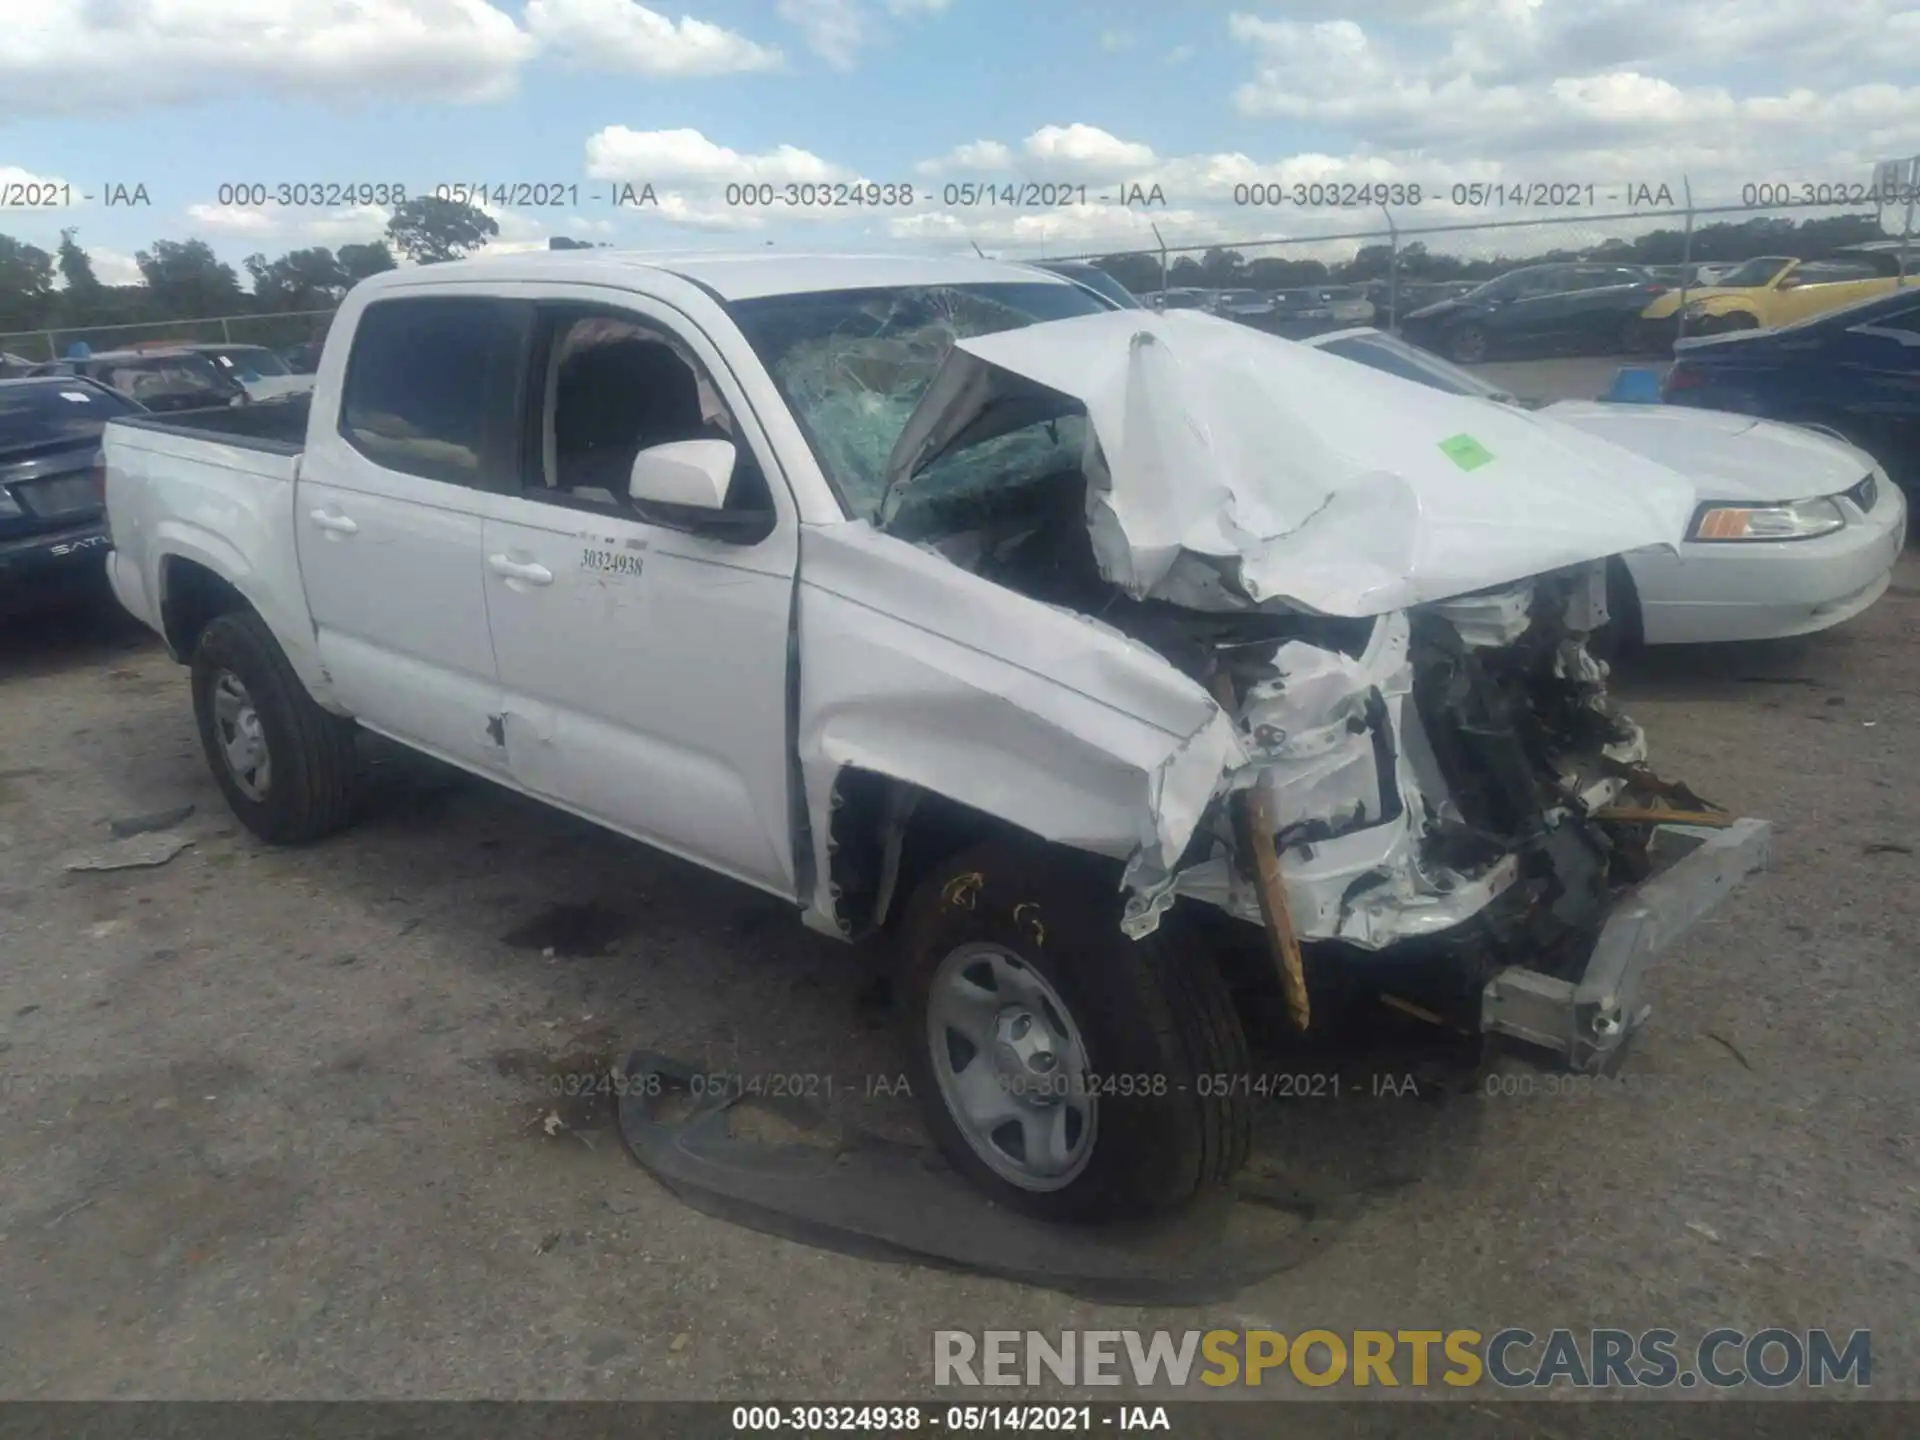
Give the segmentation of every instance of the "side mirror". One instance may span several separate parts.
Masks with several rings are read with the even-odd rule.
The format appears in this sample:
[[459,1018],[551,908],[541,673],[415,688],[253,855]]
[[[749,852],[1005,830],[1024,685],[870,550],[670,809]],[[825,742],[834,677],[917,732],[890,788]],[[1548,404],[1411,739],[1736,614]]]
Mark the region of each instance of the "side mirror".
[[776,514],[771,508],[729,510],[726,505],[740,454],[733,441],[700,439],[659,444],[638,452],[631,466],[628,494],[636,513],[648,522],[703,537],[739,543],[757,543],[775,530]]
[[628,495],[638,505],[656,504],[680,508],[718,511],[724,508],[737,457],[734,443],[716,438],[664,443],[641,450],[632,461]]

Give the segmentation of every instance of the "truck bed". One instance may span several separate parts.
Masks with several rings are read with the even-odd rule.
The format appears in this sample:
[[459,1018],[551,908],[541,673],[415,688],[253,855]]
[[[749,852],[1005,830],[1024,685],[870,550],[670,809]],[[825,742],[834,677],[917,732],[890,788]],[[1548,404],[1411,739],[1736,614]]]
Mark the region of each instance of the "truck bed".
[[177,412],[167,416],[143,416],[115,420],[115,425],[196,439],[216,440],[229,445],[295,456],[303,449],[311,405],[311,391],[294,396],[246,405]]

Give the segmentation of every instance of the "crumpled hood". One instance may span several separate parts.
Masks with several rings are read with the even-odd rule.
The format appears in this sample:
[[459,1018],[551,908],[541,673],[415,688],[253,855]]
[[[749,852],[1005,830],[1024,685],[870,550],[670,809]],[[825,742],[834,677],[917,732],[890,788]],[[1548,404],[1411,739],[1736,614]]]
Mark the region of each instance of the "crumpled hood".
[[1636,549],[1677,543],[1697,502],[1688,479],[1631,451],[1589,443],[1566,427],[1512,407],[1444,393],[1223,319],[1192,312],[1113,311],[957,341],[901,435],[888,467],[896,488],[941,452],[1083,406],[1090,420],[1089,526],[1106,577],[1129,592],[1209,611],[1274,601],[1340,617],[1377,615]]
[[1676,470],[1692,479],[1701,499],[1752,502],[1790,501],[1839,493],[1860,482],[1875,466],[1870,457],[1843,441],[1803,428],[1731,413],[1650,405],[1561,401],[1535,413],[1565,423]]

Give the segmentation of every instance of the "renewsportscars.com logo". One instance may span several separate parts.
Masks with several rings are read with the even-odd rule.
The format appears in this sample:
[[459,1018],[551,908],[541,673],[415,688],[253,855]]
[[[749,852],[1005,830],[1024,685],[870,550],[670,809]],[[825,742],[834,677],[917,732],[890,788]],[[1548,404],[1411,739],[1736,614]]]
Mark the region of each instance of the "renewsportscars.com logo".
[[1036,1386],[1050,1382],[1074,1386],[1330,1387],[1494,1387],[1513,1390],[1642,1388],[1825,1387],[1844,1384],[1863,1389],[1871,1384],[1871,1331],[1854,1329],[1842,1338],[1827,1330],[1713,1328],[1688,1344],[1672,1329],[1553,1329],[1542,1336],[1519,1327],[1494,1330],[1304,1330],[1290,1336],[1273,1330],[1151,1331],[936,1331],[932,1343],[936,1386]]

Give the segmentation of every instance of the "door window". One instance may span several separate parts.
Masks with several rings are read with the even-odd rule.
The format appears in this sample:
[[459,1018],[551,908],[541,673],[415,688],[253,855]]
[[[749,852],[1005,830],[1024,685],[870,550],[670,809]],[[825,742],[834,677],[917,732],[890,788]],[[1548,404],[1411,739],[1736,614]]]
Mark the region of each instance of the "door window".
[[513,384],[520,343],[519,306],[482,297],[424,297],[380,301],[368,306],[356,326],[341,406],[341,434],[361,455],[386,468],[458,485],[478,487],[485,485],[486,458],[501,417],[510,415],[514,399]]
[[734,443],[738,453],[725,507],[729,511],[772,511],[773,503],[767,482],[710,373],[690,348],[670,331],[637,316],[582,307],[555,307],[543,311],[535,342],[538,411],[528,428],[530,445],[521,468],[521,492],[529,498],[637,517],[627,491],[634,458],[646,448],[677,441],[714,438]]

